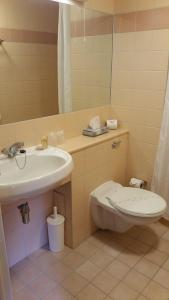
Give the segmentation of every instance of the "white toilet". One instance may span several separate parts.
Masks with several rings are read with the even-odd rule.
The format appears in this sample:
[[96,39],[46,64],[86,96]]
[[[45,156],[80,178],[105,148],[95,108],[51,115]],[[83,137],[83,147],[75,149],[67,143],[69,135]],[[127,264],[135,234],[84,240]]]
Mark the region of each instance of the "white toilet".
[[97,227],[103,229],[107,229],[118,232],[125,232],[130,228],[135,225],[144,225],[155,222],[162,217],[166,210],[167,206],[166,202],[163,198],[152,192],[137,188],[125,187],[113,181],[109,181],[96,188],[91,194],[91,210],[93,219]]

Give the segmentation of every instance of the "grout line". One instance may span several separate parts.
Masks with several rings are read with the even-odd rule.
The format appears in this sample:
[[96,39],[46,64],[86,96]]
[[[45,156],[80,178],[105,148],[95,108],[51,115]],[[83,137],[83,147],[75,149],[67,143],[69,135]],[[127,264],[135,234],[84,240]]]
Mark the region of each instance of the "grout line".
[[[123,246],[123,242],[122,244],[118,239],[118,235],[115,240],[115,242],[121,246],[122,248],[117,255],[118,256],[114,256],[109,254],[105,251],[103,249],[104,246],[109,244],[109,242],[114,241],[113,235],[109,237],[108,236],[104,242],[100,238],[101,245],[97,246],[93,243],[89,241],[88,243],[94,247],[96,248],[94,252],[88,256],[83,255],[75,251],[73,253],[78,254],[84,258],[84,261],[75,269],[69,267],[70,271],[73,271],[68,274],[59,282],[57,282],[57,280],[50,279],[57,285],[58,283],[63,289],[67,291],[71,294],[69,290],[67,289],[62,285],[64,280],[74,272],[75,273],[83,277],[83,276],[76,271],[76,269],[82,265],[85,261],[90,261],[90,258],[96,254],[99,250],[100,250],[106,253],[104,254],[112,257],[112,261],[110,263],[112,264],[115,259],[116,261],[116,259],[120,261],[119,256],[123,253],[125,253],[125,250],[129,250],[130,252],[139,256],[140,256],[140,259],[132,266],[127,265],[125,262],[121,261],[121,263],[126,264],[124,265],[128,266],[129,270],[120,280],[107,271],[106,270],[108,266],[107,264],[105,267],[101,268],[96,264],[92,262],[96,267],[100,269],[100,271],[90,280],[89,281],[85,278],[87,281],[86,285],[81,289],[80,290],[76,296],[72,295],[75,299],[79,299],[77,298],[76,298],[79,294],[84,289],[90,284],[97,288],[99,290],[104,294],[105,294],[105,298],[104,299],[122,282],[125,284],[123,280],[126,278],[131,270],[134,270],[138,272],[140,274],[144,276],[148,279],[148,282],[142,291],[140,292],[137,291],[126,284],[126,286],[127,286],[138,293],[137,299],[141,296],[143,292],[159,271],[163,266],[166,260],[168,259],[169,255],[167,253],[157,249],[150,245],[138,239],[145,231],[149,231],[147,229],[143,229],[138,235],[134,237],[130,234],[127,234],[128,237],[134,240],[139,242],[144,245],[149,246],[149,250],[146,251],[146,253],[140,254],[134,251],[129,248],[132,243],[132,242],[127,245]],[[145,256],[151,249],[155,249],[167,255],[166,259],[162,265],[158,265],[158,269],[151,278],[147,277],[145,274],[140,272],[136,270],[135,269],[135,267]],[[113,287],[111,291],[107,293],[104,292],[98,287],[93,283],[93,281],[102,271],[104,271],[112,277],[117,278],[115,279],[119,280],[117,284]],[[17,290],[16,293],[17,293],[21,290],[26,287],[30,289],[30,291],[34,294],[33,290],[31,289],[30,284],[33,281],[30,281],[28,285],[23,282],[23,287]],[[56,258],[56,264],[61,263],[67,267],[68,267],[64,262],[62,261],[71,253],[68,253],[61,259]],[[48,273],[44,270],[41,270],[38,265],[38,268],[41,273],[38,277],[33,280],[37,280],[40,276],[44,275],[47,277]],[[32,259],[28,257],[28,258],[33,266],[35,265],[36,266],[34,259]],[[56,287],[49,291],[45,297],[51,293]],[[47,253],[43,253],[38,256],[39,258]],[[160,236],[157,235],[157,236],[160,240]],[[153,263],[152,261],[148,259],[151,263]],[[161,236],[163,237],[165,233]],[[16,273],[17,275],[17,272],[13,272]],[[160,285],[162,284],[157,283]]]

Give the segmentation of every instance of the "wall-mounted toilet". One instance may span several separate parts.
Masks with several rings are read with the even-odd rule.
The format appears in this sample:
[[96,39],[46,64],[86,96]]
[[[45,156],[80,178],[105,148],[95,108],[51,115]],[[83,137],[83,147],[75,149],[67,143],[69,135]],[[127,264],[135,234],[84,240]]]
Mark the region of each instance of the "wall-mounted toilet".
[[163,198],[152,192],[137,188],[125,187],[113,181],[109,181],[96,188],[91,194],[91,210],[93,219],[97,227],[103,229],[107,229],[118,232],[125,232],[130,228],[135,225],[144,225],[155,222],[163,216],[166,210],[167,206],[166,202]]

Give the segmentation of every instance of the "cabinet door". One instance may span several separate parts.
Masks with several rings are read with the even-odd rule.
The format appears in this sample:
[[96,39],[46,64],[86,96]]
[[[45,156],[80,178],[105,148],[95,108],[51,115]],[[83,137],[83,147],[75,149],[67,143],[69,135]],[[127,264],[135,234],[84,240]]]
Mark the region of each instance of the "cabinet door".
[[[73,245],[74,247],[78,245],[93,232],[95,231],[95,225],[94,225],[91,217],[90,208],[91,203],[90,194],[95,188],[107,181],[113,180],[122,184],[125,185],[126,170],[127,160],[128,140],[128,136],[127,134],[108,141],[81,151],[73,155],[75,167],[72,177],[72,225],[74,229],[73,232]],[[120,141],[120,143],[117,147],[113,148],[112,144]]]

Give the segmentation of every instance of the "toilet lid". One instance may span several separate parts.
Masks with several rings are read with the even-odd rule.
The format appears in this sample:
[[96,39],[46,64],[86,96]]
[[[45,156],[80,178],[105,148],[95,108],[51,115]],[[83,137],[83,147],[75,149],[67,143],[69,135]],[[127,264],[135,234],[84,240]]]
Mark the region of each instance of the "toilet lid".
[[166,202],[163,198],[156,194],[152,192],[140,189],[134,188],[129,188],[125,187],[121,189],[119,189],[114,193],[113,193],[109,196],[112,207],[113,206],[120,211],[134,216],[146,216],[144,217],[156,216],[161,215],[161,213],[165,212],[166,208],[167,207]]

